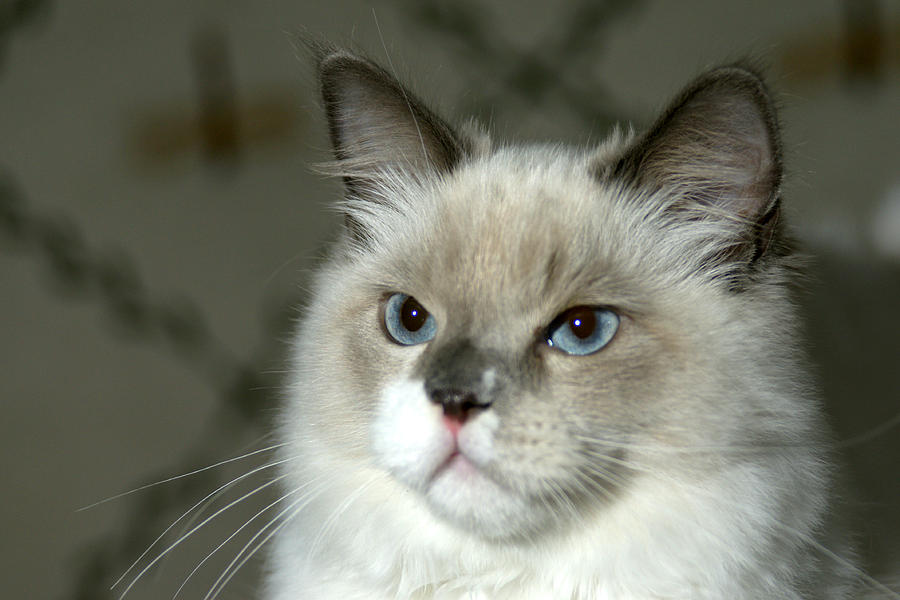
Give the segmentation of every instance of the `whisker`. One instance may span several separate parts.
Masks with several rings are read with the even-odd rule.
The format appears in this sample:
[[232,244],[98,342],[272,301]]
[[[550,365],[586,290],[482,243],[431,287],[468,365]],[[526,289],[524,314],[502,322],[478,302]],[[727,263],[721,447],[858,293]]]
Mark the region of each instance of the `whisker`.
[[633,471],[652,471],[647,467],[642,465],[632,460],[624,459],[612,456],[606,452],[591,448],[583,448],[581,452],[593,459],[596,459],[611,464],[618,465]]
[[[200,506],[192,517],[186,521],[176,536],[179,537],[185,533],[191,526],[199,520],[206,511],[227,489],[220,488],[219,490],[213,492],[212,495],[202,500],[204,506]],[[264,439],[272,437],[272,434],[268,434],[261,437],[258,441]],[[278,444],[272,448],[277,448],[287,444]],[[274,466],[280,463],[273,463]]]
[[580,492],[584,495],[590,498],[599,498],[611,502],[613,499],[612,493],[604,486],[602,481],[598,481],[598,477],[592,476],[588,473],[578,471],[575,475],[575,484]]
[[671,474],[661,469],[639,464],[632,460],[618,458],[599,451],[587,449],[583,451],[585,455],[595,460],[588,468],[593,469],[593,472],[602,478],[620,487],[626,486],[628,482],[626,478],[612,470],[606,467],[603,463],[619,466],[632,472],[647,474],[654,478],[678,484],[679,480]]
[[193,516],[184,523],[175,536],[176,539],[181,537],[187,533],[203,516],[209,508],[211,506],[217,501],[219,497],[226,493],[229,490],[226,488],[213,492],[213,495],[207,497],[201,506],[195,510]]
[[[111,590],[118,586],[163,537],[176,525],[199,506],[218,493],[243,479],[263,470],[294,460],[299,457],[292,457],[257,467],[246,473],[239,476],[224,484],[203,498],[166,528],[113,584],[110,588]],[[283,475],[250,492],[216,512],[182,536],[159,555],[136,576],[120,596],[121,600],[147,570],[160,560],[177,545],[211,520],[235,504],[284,477]]]
[[546,494],[540,494],[537,496],[544,508],[549,514],[554,514],[555,508]]
[[888,431],[900,425],[900,412],[889,420],[862,433],[841,441],[835,445],[839,448],[846,448],[865,443],[884,434]]
[[156,482],[143,485],[129,491],[123,492],[80,508],[76,509],[75,512],[81,512],[150,488],[204,472],[211,469],[233,462],[245,459],[264,452],[271,451],[286,445],[285,443],[280,443],[235,457],[224,460],[211,465],[182,474],[164,479]]
[[[601,482],[609,483],[619,488],[623,487],[628,483],[625,479],[606,469],[599,465],[594,464],[585,467],[584,471],[578,470],[577,475],[585,477],[588,481],[592,481],[597,485],[608,492],[603,486]],[[600,479],[600,482],[595,481]]]
[[579,516],[579,512],[569,496],[559,483],[551,481],[550,483],[550,487],[557,502],[557,506],[562,506],[570,515],[573,520],[577,520]]
[[797,530],[783,523],[776,523],[779,527],[801,539],[829,559],[853,572],[857,578],[871,588],[895,600],[900,600],[900,593],[896,592],[866,573],[851,561],[839,555],[811,537],[810,535]]
[[[297,499],[280,512],[255,534],[248,541],[226,567],[210,588],[203,600],[214,600],[221,591],[239,570],[263,545],[311,502],[316,496],[324,491],[325,487],[323,486]],[[255,540],[274,524],[278,522],[280,518],[281,522],[270,532],[247,554],[247,550]],[[282,519],[283,516],[291,510],[294,510],[288,518]]]
[[788,448],[801,448],[808,447],[811,443],[802,441],[786,441],[779,443],[753,443],[718,445],[688,445],[678,446],[662,441],[658,444],[643,444],[627,441],[614,440],[575,434],[574,438],[591,445],[626,450],[638,450],[662,454],[670,453],[675,454],[714,454],[728,454],[755,453]]
[[[226,486],[215,491],[210,495],[200,501],[202,504],[198,509],[196,504],[188,513],[195,512],[181,527],[175,537],[178,538],[182,536],[197,522],[203,517],[209,507],[213,505],[220,497],[229,490]],[[165,563],[165,562],[160,565],[160,572]]]
[[[305,504],[297,508],[291,515],[284,519],[268,534],[242,559],[237,564],[225,578],[221,583],[220,587],[214,592],[211,597],[208,593],[204,600],[215,600],[224,588],[249,559],[251,559],[259,549],[263,546],[298,514],[305,506]],[[281,513],[266,526],[267,529],[273,522],[274,524],[283,513]],[[242,552],[246,551],[246,545]],[[261,530],[260,533],[265,530]]]
[[189,581],[204,564],[225,545],[257,518],[276,505],[282,502],[288,497],[301,491],[313,482],[309,482],[283,495],[256,513],[242,525],[218,545],[198,563],[178,588],[173,596],[173,600],[177,597]]

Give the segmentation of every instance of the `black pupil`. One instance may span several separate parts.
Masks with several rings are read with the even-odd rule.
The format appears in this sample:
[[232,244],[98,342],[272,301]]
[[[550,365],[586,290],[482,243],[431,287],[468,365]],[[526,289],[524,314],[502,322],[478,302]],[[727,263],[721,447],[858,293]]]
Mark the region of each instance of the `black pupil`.
[[427,319],[428,315],[427,311],[412,297],[408,297],[404,302],[400,311],[400,319],[402,324],[405,329],[411,332],[416,332],[424,325]]
[[571,330],[578,339],[586,339],[594,334],[596,326],[596,317],[593,310],[588,308],[578,308],[572,310],[569,315],[568,323]]

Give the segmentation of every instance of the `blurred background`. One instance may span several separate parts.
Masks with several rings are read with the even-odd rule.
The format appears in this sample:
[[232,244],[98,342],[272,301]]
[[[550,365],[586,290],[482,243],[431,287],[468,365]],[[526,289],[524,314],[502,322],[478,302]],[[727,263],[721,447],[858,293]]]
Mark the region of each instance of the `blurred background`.
[[[879,562],[896,548],[900,487],[900,135],[900,2],[887,0],[583,1],[378,0],[319,3],[283,0],[154,1],[0,0],[0,597],[53,600],[117,598],[150,562],[212,514],[215,518],[148,568],[126,598],[205,598],[266,535],[252,536],[276,515],[265,512],[240,529],[276,496],[268,487],[227,511],[228,504],[270,480],[267,428],[276,411],[287,343],[313,268],[339,224],[329,204],[341,187],[310,172],[309,164],[330,156],[309,59],[295,48],[298,33],[362,49],[384,64],[390,60],[400,76],[453,120],[476,114],[501,139],[596,143],[618,121],[644,126],[678,89],[704,68],[751,55],[766,69],[783,110],[789,176],[785,194],[791,220],[813,261],[802,299],[810,347],[832,421],[860,491],[862,546]],[[254,599],[260,565],[253,556],[218,597]],[[257,454],[80,510],[117,494],[258,450]],[[170,524],[195,505],[206,512],[183,517],[146,555],[141,555]],[[225,491],[207,496],[232,479],[249,473]]]

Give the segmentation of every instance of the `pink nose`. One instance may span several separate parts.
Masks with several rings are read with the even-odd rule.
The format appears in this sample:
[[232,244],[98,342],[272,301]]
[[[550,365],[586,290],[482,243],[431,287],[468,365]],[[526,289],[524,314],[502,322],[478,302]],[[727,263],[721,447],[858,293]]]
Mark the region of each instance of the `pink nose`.
[[465,420],[465,416],[453,416],[444,414],[443,421],[446,427],[451,433],[455,440],[458,436],[458,434],[463,425]]

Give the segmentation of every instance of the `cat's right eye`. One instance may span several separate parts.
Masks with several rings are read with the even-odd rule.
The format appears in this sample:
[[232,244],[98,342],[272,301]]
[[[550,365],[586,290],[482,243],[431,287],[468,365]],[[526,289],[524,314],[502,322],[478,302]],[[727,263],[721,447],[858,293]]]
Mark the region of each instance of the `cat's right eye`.
[[404,293],[395,293],[388,298],[384,308],[384,324],[387,332],[392,340],[402,345],[414,345],[424,343],[431,340],[435,336],[437,329],[435,318],[414,298]]

